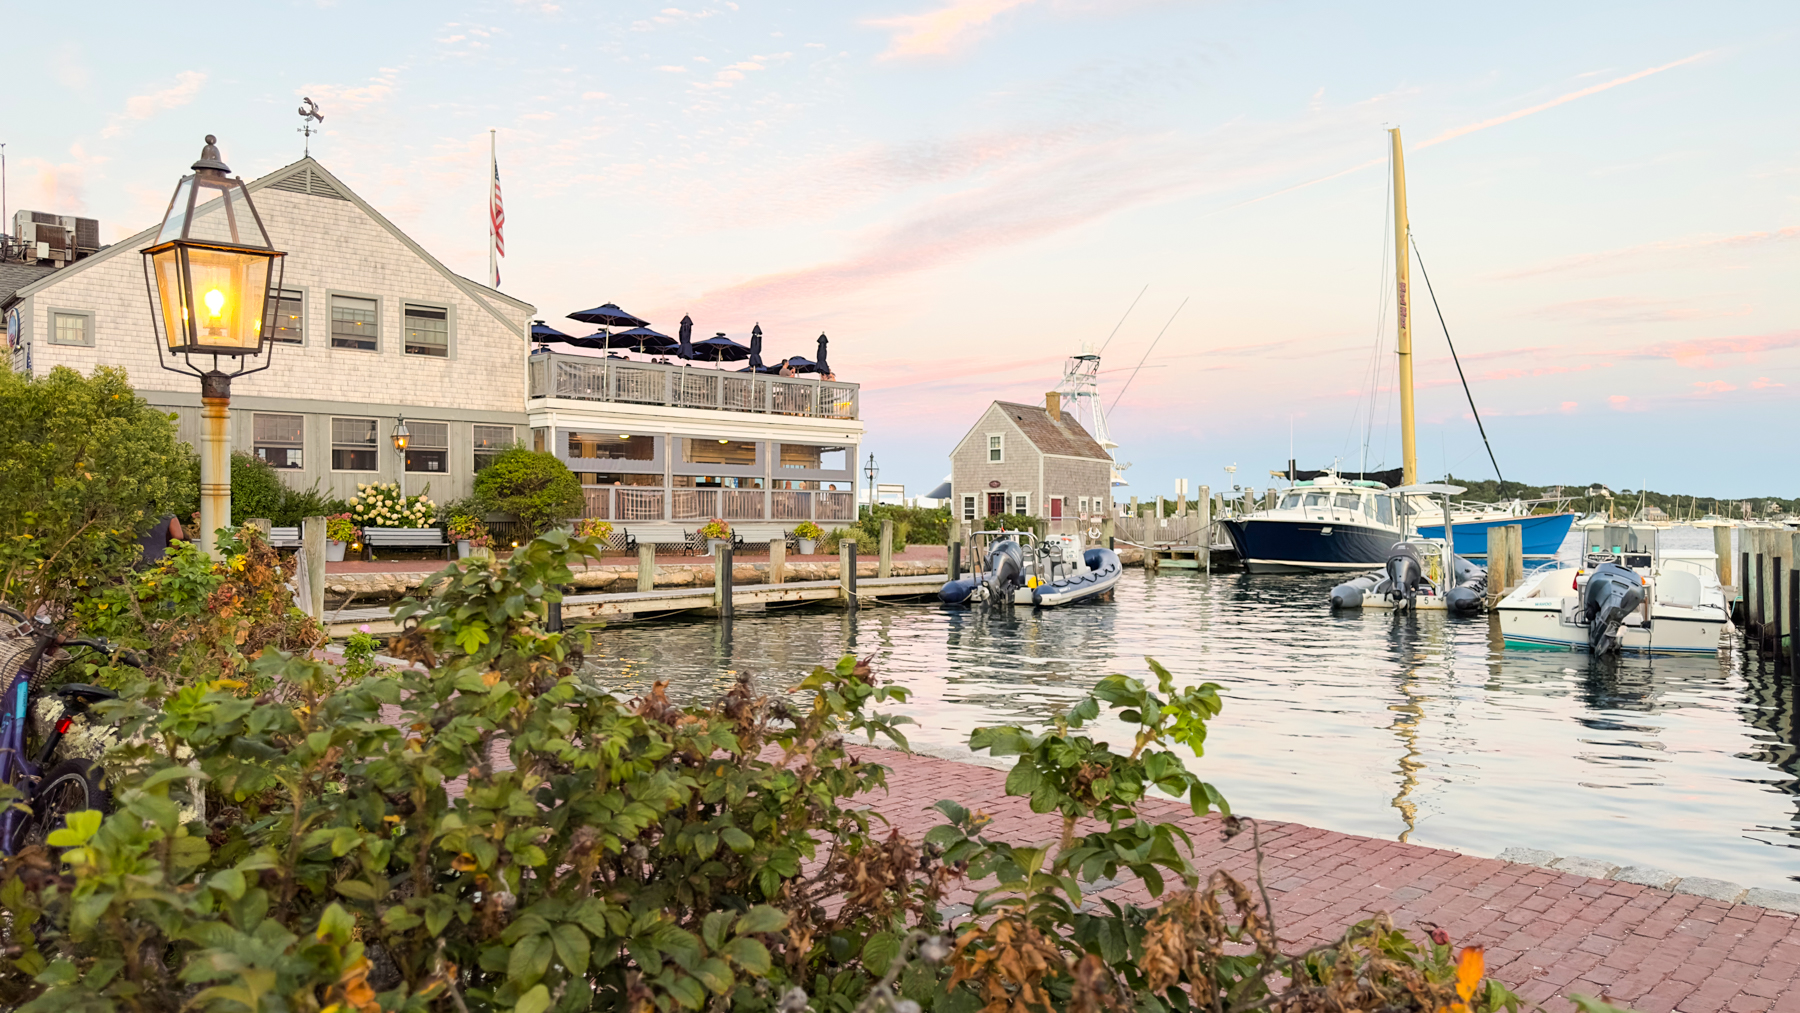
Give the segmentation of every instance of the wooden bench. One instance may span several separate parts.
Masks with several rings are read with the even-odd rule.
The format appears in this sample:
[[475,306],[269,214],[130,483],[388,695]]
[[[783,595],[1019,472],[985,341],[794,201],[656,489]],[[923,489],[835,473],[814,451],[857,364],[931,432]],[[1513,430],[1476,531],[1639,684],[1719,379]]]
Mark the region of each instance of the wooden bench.
[[274,548],[298,548],[302,545],[300,527],[272,527],[268,529],[267,536],[268,544]]
[[363,532],[364,560],[373,560],[373,549],[378,546],[389,548],[442,548],[446,559],[450,558],[451,546],[445,539],[441,529],[435,527],[423,528],[394,528],[364,527]]

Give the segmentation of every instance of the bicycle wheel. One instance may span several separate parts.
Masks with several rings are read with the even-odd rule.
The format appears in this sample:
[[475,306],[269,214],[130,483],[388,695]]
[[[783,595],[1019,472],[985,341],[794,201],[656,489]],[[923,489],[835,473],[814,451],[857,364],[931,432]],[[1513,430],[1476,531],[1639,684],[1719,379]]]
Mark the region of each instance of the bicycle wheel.
[[26,830],[24,845],[42,844],[50,832],[64,826],[67,814],[85,810],[109,811],[111,806],[110,794],[102,784],[103,770],[87,760],[70,758],[54,766],[41,780],[31,800],[33,816]]

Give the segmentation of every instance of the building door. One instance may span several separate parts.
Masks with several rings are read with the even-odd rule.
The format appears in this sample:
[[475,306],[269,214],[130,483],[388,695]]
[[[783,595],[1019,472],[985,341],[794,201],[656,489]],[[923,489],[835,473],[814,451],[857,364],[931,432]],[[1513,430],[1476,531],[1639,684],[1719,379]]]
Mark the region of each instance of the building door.
[[1002,492],[990,492],[987,497],[988,504],[987,511],[987,516],[997,516],[1006,514],[1006,494]]

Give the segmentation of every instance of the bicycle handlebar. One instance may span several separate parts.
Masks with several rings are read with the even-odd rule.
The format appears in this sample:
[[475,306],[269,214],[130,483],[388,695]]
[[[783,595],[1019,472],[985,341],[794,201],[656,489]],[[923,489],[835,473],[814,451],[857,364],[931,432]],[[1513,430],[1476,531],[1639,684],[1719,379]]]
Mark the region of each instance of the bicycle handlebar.
[[142,660],[133,652],[120,651],[101,640],[83,639],[62,641],[61,646],[65,648],[84,647],[94,650],[110,659],[121,661],[134,667],[143,668]]
[[10,617],[19,622],[25,622],[26,618],[23,613],[6,605],[0,604],[0,613]]

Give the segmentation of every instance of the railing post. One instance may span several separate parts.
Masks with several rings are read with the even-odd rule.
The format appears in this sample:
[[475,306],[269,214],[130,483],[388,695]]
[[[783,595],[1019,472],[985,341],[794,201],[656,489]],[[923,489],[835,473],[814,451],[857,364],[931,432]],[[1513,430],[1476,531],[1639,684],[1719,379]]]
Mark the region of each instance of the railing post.
[[657,566],[655,560],[655,544],[648,542],[640,542],[638,548],[638,589],[639,593],[653,591]]
[[881,524],[879,546],[878,578],[887,578],[892,576],[893,550],[893,533],[894,525],[891,518],[883,518]]

